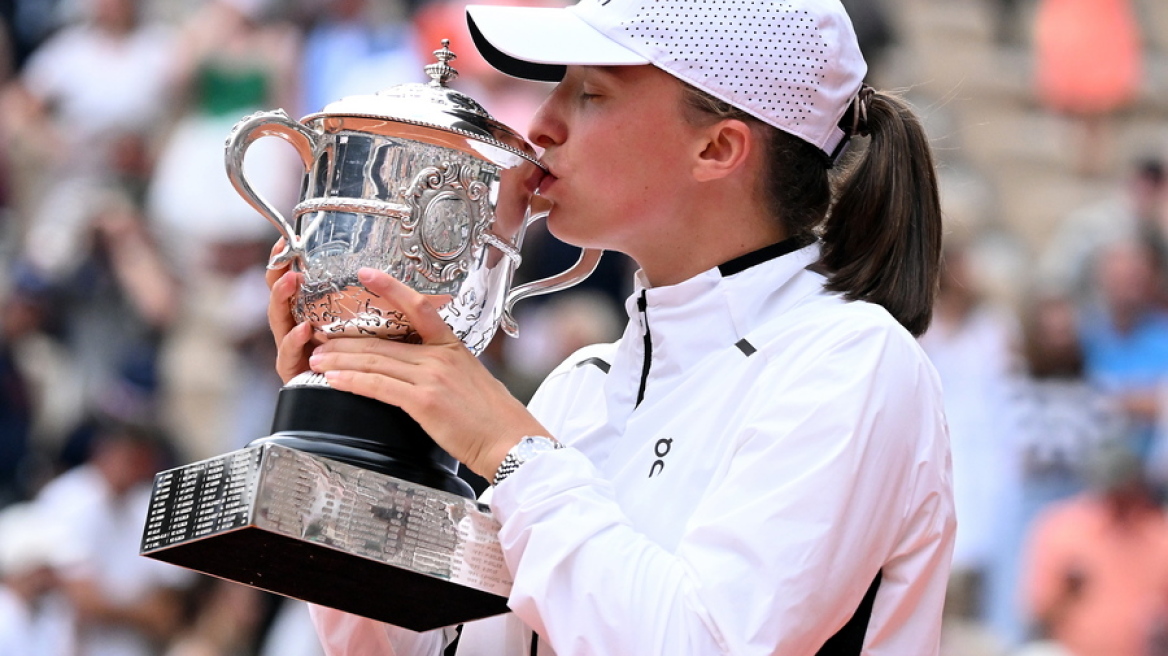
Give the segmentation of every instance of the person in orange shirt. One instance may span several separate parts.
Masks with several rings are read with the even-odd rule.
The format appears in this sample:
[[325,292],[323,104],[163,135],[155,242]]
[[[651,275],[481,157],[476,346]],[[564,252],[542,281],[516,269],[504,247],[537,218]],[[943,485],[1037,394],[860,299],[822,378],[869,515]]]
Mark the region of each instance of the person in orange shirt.
[[1030,537],[1022,579],[1026,604],[1038,632],[1055,641],[1077,656],[1146,656],[1163,639],[1168,617],[1168,518],[1157,505],[1144,478],[1138,458],[1131,451],[1114,444],[1103,445],[1092,463],[1092,490],[1046,509],[1036,518]]

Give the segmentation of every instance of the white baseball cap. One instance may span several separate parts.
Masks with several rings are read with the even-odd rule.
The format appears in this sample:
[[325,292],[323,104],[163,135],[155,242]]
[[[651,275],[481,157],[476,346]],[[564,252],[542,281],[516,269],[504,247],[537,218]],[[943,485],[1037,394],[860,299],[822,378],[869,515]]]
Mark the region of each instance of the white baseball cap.
[[499,71],[522,78],[546,81],[562,80],[566,65],[655,65],[685,82],[780,129],[812,143],[831,156],[837,153],[847,134],[838,125],[859,90],[867,70],[853,27],[839,0],[585,0],[566,8],[477,5],[467,7],[469,28],[481,55]]

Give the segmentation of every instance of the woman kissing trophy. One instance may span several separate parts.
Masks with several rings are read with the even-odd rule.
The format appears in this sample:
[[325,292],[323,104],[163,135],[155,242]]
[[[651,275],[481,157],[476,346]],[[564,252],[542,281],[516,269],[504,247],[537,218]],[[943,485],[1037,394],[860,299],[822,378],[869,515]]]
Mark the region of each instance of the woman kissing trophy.
[[[289,266],[303,278],[292,309],[297,320],[310,322],[318,340],[362,336],[409,341],[414,332],[402,313],[361,285],[356,274],[363,266],[380,269],[433,299],[442,317],[473,354],[480,354],[500,326],[512,336],[517,330],[510,308],[520,299],[569,287],[591,274],[601,253],[585,249],[576,265],[556,276],[511,288],[527,225],[543,216],[535,188],[544,172],[530,143],[491,117],[476,101],[446,86],[458,73],[448,63],[455,58],[445,39],[426,70],[431,82],[399,85],[372,95],[348,97],[296,122],[280,110],[246,116],[233,128],[226,145],[227,175],[243,198],[279,229],[285,246],[269,266]],[[456,472],[458,465],[400,408],[330,388],[323,377],[307,371],[281,389],[271,435],[255,440],[244,449],[160,473],[156,478],[141,549],[143,555],[270,591],[421,631],[505,612],[510,577],[498,547],[497,524]],[[265,136],[279,137],[294,146],[306,169],[301,196],[290,222],[252,188],[242,171],[248,145]],[[369,589],[386,590],[370,598]]]

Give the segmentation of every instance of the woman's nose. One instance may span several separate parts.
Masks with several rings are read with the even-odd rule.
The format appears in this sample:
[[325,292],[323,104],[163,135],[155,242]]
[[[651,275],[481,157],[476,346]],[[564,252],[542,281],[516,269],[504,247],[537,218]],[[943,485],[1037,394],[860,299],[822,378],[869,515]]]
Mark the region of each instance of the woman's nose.
[[544,149],[557,145],[562,144],[565,136],[564,124],[555,109],[555,94],[553,93],[538,108],[529,125],[528,134],[530,140],[537,148]]

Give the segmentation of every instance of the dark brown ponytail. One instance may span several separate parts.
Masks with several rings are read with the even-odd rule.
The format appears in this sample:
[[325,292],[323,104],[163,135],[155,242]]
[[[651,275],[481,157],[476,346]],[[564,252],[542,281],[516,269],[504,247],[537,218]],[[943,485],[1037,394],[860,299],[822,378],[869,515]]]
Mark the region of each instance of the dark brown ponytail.
[[844,171],[822,233],[823,246],[822,261],[830,273],[827,289],[844,293],[847,298],[860,299],[883,306],[916,337],[929,327],[939,276],[942,230],[939,195],[931,152],[923,127],[907,103],[894,96],[876,92],[868,103],[866,129],[870,136],[867,147]]
[[[770,126],[740,110],[685,84],[686,107],[693,112],[694,120],[738,119],[759,127],[766,145],[766,168],[761,177],[768,205],[790,236],[819,236],[823,243],[821,263],[826,270],[829,290],[843,293],[846,298],[862,300],[881,305],[916,337],[929,326],[939,275],[942,227],[939,197],[930,147],[919,120],[904,101],[881,92],[867,96],[866,120],[856,123],[860,133],[869,136],[867,147],[853,157],[845,157],[845,167],[836,173],[835,201],[823,151],[808,142]],[[850,112],[844,122],[851,126]]]

